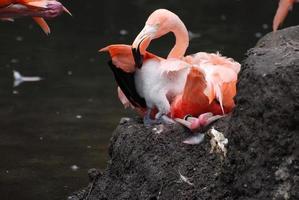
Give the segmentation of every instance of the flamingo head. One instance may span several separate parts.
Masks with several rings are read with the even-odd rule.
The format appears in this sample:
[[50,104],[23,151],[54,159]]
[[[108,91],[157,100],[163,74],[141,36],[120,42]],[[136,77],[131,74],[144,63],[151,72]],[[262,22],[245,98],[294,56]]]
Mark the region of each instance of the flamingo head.
[[69,10],[65,7],[59,2],[55,0],[48,0],[47,3],[46,7],[45,9],[41,9],[42,15],[43,17],[48,18],[54,18],[60,15],[64,12],[65,12],[71,16],[73,16],[72,15]]
[[138,34],[133,43],[132,46],[133,49],[139,49],[142,55],[145,51],[149,45],[151,41],[151,40],[156,39],[172,31],[176,28],[175,26],[177,25],[177,21],[180,21],[179,17],[175,14],[168,10],[164,9],[158,9],[151,14],[147,20],[144,27],[140,33]]
[[[31,11],[33,16],[36,14],[42,16],[40,17],[49,18],[54,18],[60,15],[64,12],[64,7],[60,2],[56,1],[55,1],[49,0],[51,1],[46,1],[45,5],[42,7],[38,7]],[[38,11],[40,12],[37,12]],[[34,13],[35,12],[37,13]],[[37,14],[38,13],[40,14]]]
[[4,8],[0,9],[0,17],[7,18],[15,18],[25,16],[37,17],[50,18],[54,18],[63,13],[64,12],[68,13],[70,15],[72,14],[59,2],[55,0],[43,0],[41,1],[30,1],[23,3],[22,4],[18,3],[11,4]]

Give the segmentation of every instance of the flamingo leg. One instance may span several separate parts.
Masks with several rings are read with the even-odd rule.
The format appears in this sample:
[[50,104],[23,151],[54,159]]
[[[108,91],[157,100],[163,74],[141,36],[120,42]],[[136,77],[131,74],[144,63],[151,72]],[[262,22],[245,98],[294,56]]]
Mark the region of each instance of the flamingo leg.
[[152,108],[148,108],[143,118],[143,122],[145,126],[149,126],[155,123],[153,122],[156,120],[152,120],[151,117]]
[[151,118],[152,108],[147,108],[147,110],[144,116],[143,121],[144,125],[146,126],[150,126],[158,124],[161,124],[162,122],[161,117],[154,119]]
[[176,122],[170,118],[166,115],[164,114],[160,114],[154,119],[151,118],[152,108],[148,108],[144,116],[143,121],[145,126],[149,126],[159,124],[166,124],[168,125],[173,124]]
[[278,28],[283,22],[287,16],[289,11],[290,10],[291,10],[293,3],[298,2],[298,0],[280,0],[278,9],[277,10],[275,16],[273,20],[273,31],[275,32]]
[[170,124],[174,124],[175,122],[175,121],[166,115],[162,115],[161,114],[160,119],[162,122],[162,123],[170,125]]

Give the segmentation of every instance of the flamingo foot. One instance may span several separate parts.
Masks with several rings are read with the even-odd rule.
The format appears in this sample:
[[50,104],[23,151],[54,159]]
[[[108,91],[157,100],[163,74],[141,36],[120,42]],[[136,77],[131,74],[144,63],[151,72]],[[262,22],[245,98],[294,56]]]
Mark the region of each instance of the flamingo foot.
[[145,117],[144,115],[143,121],[145,126],[157,125],[158,124],[164,124],[168,125],[173,124],[176,122],[164,114],[157,114],[155,119],[151,119],[151,113],[152,109],[148,109],[146,112]]
[[185,126],[191,130],[194,131],[199,130],[207,126],[217,120],[225,116],[226,115],[215,115],[215,116],[211,113],[210,112],[202,114],[197,118],[191,116],[187,116],[183,119],[176,119],[174,120],[181,124]]
[[150,108],[148,108],[144,116],[143,121],[144,125],[146,126],[150,126],[156,124],[157,124],[157,120],[155,120],[151,119],[151,115],[152,109]]
[[169,125],[174,124],[175,124],[175,121],[167,116],[168,115],[161,115],[159,119],[163,122],[162,123]]

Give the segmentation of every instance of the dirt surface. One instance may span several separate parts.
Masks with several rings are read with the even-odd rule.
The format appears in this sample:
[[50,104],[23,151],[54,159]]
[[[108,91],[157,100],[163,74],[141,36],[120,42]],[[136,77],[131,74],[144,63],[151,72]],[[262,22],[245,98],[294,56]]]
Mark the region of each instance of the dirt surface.
[[257,199],[299,199],[299,133],[298,129],[299,119],[298,113],[299,81],[299,26],[278,31],[275,35],[269,34],[260,40],[255,48],[248,51],[248,57],[243,63],[238,85],[237,106],[231,115],[216,122],[213,126],[228,138],[228,151],[227,156],[223,161],[220,155],[211,152],[210,137],[206,135],[205,140],[199,145],[187,145],[182,143],[191,133],[178,125],[145,127],[139,119],[123,119],[113,134],[109,153],[110,161],[105,171],[91,170],[89,174],[91,182],[88,187],[67,198],[72,200],[83,199],[95,200],[100,199],[118,200],[123,199],[213,199],[238,199],[242,200]]

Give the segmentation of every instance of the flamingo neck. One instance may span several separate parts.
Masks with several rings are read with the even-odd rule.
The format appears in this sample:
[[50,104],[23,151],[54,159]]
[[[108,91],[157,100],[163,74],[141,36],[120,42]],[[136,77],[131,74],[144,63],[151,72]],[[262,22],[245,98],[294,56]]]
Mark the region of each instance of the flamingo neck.
[[189,37],[188,32],[185,26],[181,20],[177,20],[176,24],[173,27],[170,31],[174,33],[176,41],[174,46],[170,52],[168,56],[168,58],[177,58],[179,59],[183,57],[184,56],[189,44]]

